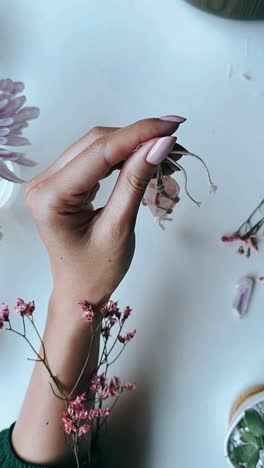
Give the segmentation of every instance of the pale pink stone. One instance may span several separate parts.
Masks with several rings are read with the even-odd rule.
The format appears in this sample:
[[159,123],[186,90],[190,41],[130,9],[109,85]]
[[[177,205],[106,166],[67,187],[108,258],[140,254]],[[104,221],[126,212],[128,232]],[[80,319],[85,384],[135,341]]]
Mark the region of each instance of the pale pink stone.
[[170,198],[168,198],[161,193],[159,194],[157,199],[156,179],[152,179],[148,185],[144,196],[143,203],[148,206],[151,212],[154,216],[162,219],[167,213],[171,213],[176,203],[175,199],[177,198],[180,191],[180,188],[178,184],[171,176],[167,176],[163,178],[165,183],[164,191],[168,194]]

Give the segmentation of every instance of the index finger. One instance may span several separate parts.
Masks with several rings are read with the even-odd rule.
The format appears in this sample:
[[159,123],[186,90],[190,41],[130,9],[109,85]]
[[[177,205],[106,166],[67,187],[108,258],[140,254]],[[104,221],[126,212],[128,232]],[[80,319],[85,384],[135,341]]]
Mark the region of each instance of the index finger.
[[27,185],[27,190],[31,190],[34,186],[41,182],[45,180],[49,177],[53,175],[61,169],[81,152],[91,145],[95,140],[103,136],[113,132],[119,129],[121,127],[103,127],[99,126],[91,129],[83,136],[80,138],[69,147],[45,170],[41,173],[34,177]]
[[70,162],[50,179],[50,183],[53,183],[57,195],[67,199],[71,195],[75,195],[87,193],[98,182],[103,179],[112,167],[129,157],[138,145],[156,137],[160,137],[172,134],[179,126],[180,122],[165,120],[157,118],[152,118],[139,121],[127,127],[122,128],[108,135],[98,139],[91,145]]

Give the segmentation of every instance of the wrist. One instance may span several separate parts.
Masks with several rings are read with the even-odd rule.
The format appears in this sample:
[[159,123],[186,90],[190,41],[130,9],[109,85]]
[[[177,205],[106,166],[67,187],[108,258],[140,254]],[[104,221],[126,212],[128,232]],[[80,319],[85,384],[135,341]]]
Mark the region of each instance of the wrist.
[[108,290],[102,285],[93,285],[86,281],[79,279],[71,278],[66,280],[61,278],[59,279],[54,278],[53,287],[52,298],[53,304],[62,305],[68,309],[70,307],[75,309],[76,307],[80,310],[79,302],[84,300],[91,304],[95,309],[99,308],[109,300],[113,291]]
[[90,327],[90,323],[86,322],[82,316],[82,308],[80,304],[81,301],[85,301],[93,307],[94,314],[94,318],[92,323],[93,329],[97,328],[102,319],[102,314],[100,313],[100,309],[110,298],[103,295],[101,291],[92,291],[88,288],[84,289],[75,287],[72,289],[55,284],[50,298],[49,309],[49,319],[57,324],[61,324],[61,328],[68,328],[77,333],[86,328],[88,333]]

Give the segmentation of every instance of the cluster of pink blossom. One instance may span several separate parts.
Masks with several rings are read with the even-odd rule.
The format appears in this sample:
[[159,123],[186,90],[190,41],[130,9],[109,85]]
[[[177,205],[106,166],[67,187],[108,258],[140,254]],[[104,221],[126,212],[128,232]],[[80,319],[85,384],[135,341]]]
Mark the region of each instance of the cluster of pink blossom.
[[83,300],[79,302],[80,307],[81,305],[82,311],[82,318],[89,323],[90,323],[93,321],[94,315],[94,311],[92,305],[87,302],[88,301]]
[[120,310],[118,306],[118,301],[109,300],[108,303],[104,304],[101,308],[100,311],[102,315],[106,318],[116,318],[118,321],[121,317],[121,313]]
[[[32,316],[33,313],[35,309],[35,303],[34,301],[26,302],[22,299],[18,298],[13,309],[22,317],[27,316]],[[9,322],[9,307],[7,304],[3,303],[0,309],[0,329],[4,329],[4,322]]]
[[[102,313],[102,318],[101,333],[104,338],[104,346],[97,370],[90,381],[86,384],[88,388],[86,392],[70,400],[70,396],[66,397],[64,391],[57,383],[52,373],[51,369],[48,368],[50,375],[54,380],[59,393],[66,404],[67,408],[62,417],[65,433],[71,436],[73,442],[75,455],[78,459],[78,439],[86,436],[90,432],[93,440],[97,441],[97,434],[106,422],[105,418],[109,416],[117,400],[122,393],[136,389],[136,384],[133,382],[122,383],[119,377],[115,376],[108,378],[107,373],[109,365],[116,361],[126,346],[122,346],[115,358],[109,363],[109,356],[118,341],[124,345],[128,342],[132,340],[136,333],[136,330],[131,331],[124,335],[121,335],[124,324],[131,314],[132,309],[127,305],[122,312],[119,308],[117,301],[110,301],[102,307],[98,313]],[[7,304],[3,303],[0,307],[0,329],[4,328],[5,321],[8,325],[8,330],[12,331],[23,337],[30,343],[26,334],[27,331],[24,323],[25,317],[32,321],[37,334],[41,340],[39,333],[34,324],[32,316],[35,310],[35,303],[33,300],[29,302],[25,302],[22,298],[18,298],[13,309],[19,314],[23,321],[23,333],[14,329],[9,318],[9,308]],[[79,302],[82,312],[83,319],[89,323],[92,323],[96,312],[92,305],[87,301],[84,300]],[[107,348],[107,341],[111,330],[117,323],[115,339],[109,351]],[[90,350],[86,362],[70,395],[74,392],[88,362],[90,354]],[[104,401],[112,397],[114,401],[111,407],[104,407]],[[101,366],[105,366],[105,372],[100,373],[99,369],[103,370]],[[40,357],[32,345],[31,346],[38,358]],[[45,348],[42,342],[44,353],[45,355]]]
[[[108,303],[103,306],[100,310],[104,317],[101,332],[102,336],[107,339],[111,334],[111,330],[113,326],[118,322],[120,326],[120,331],[123,326],[131,314],[132,310],[129,306],[126,306],[122,313],[118,306],[118,301],[114,301],[110,300]],[[129,341],[135,336],[136,330],[133,330],[124,336],[118,335],[118,341],[124,344]]]
[[112,325],[116,323],[117,321],[121,323],[119,324],[124,324],[127,319],[131,314],[132,310],[129,306],[126,306],[123,311],[124,312],[121,312],[119,307],[118,306],[118,301],[109,300],[108,303],[105,304],[101,307],[100,311],[103,315],[105,319],[109,319],[110,324]]
[[27,303],[23,299],[19,298],[16,301],[14,308],[14,309],[21,317],[28,316],[32,316],[34,311],[35,311],[35,301],[33,300]]
[[239,233],[235,233],[229,236],[225,236],[227,235],[221,237],[221,241],[224,243],[239,243],[239,246],[237,252],[240,255],[249,257],[251,253],[251,251],[258,252],[258,242],[255,234],[251,234],[249,231],[249,233],[242,235],[237,234]]
[[126,306],[123,312],[123,317],[122,315],[121,323],[124,323],[131,314],[132,310],[129,306]]
[[101,329],[101,334],[104,338],[108,339],[109,336],[111,336],[111,326],[107,325],[103,325]]
[[[81,394],[83,395],[78,396],[73,400],[71,400],[68,407],[67,412],[64,412],[62,420],[64,424],[65,431],[67,434],[76,433],[80,437],[86,434],[90,431],[93,420],[97,418],[109,416],[110,412],[109,408],[104,409],[102,408],[93,408],[86,411],[84,403],[87,401],[87,397],[86,393]],[[85,423],[83,424],[83,420]]]
[[240,244],[238,249],[237,252],[239,255],[245,255],[249,256],[251,251],[257,252],[258,251],[258,247],[257,240],[255,235],[245,235],[241,236],[237,234],[232,234],[234,235],[226,236],[222,236],[220,240],[224,243],[234,243],[238,242]]
[[136,384],[132,382],[125,383],[121,383],[120,377],[113,376],[110,380],[105,377],[107,376],[103,373],[99,375],[95,373],[93,377],[90,386],[90,391],[98,395],[99,399],[103,400],[112,397],[116,397],[125,391],[136,390]]
[[[110,300],[100,308],[100,312],[103,316],[103,320],[101,330],[101,334],[107,341],[111,334],[111,330],[113,326],[118,322],[120,326],[120,331],[128,318],[131,316],[132,309],[127,305],[121,313],[120,309],[118,305],[118,301]],[[82,311],[81,317],[90,324],[93,321],[95,314],[93,306],[86,300],[83,300],[78,303],[80,304]],[[133,339],[136,333],[136,330],[133,330],[124,335],[119,334],[117,338],[120,343],[125,344]]]
[[264,224],[264,217],[259,218],[257,222],[255,222],[257,214],[260,210],[264,204],[264,200],[262,200],[249,216],[242,224],[233,234],[229,235],[225,235],[221,237],[221,241],[226,244],[227,243],[240,243],[237,252],[238,254],[243,256],[250,257],[251,251],[258,252],[258,240],[257,235],[260,230]]
[[[121,321],[121,323],[124,323],[131,313],[132,309],[128,306],[126,306],[122,314],[118,306],[118,301],[109,300],[108,303],[104,304],[100,309],[100,313],[104,316],[105,319],[108,319],[110,324],[113,325],[118,321]],[[86,321],[91,323],[93,320],[95,314],[93,306],[85,300],[78,302],[82,309],[82,317]]]
[[123,344],[124,344],[132,340],[136,333],[136,329],[133,329],[135,330],[129,332],[125,335],[119,335],[118,338],[119,342]]
[[0,328],[1,330],[4,326],[4,322],[8,322],[9,320],[9,306],[4,303],[3,303],[0,310]]

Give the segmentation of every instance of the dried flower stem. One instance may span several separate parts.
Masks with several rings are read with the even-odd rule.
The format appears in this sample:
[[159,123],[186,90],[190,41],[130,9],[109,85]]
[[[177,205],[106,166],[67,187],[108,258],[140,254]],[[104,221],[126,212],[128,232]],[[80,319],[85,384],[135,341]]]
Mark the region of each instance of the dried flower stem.
[[166,159],[172,164],[176,167],[181,170],[184,176],[185,182],[185,190],[187,195],[194,203],[195,204],[199,207],[200,207],[201,203],[193,198],[190,193],[188,189],[188,181],[187,174],[185,170],[179,163],[175,161],[170,157],[168,156]]
[[263,206],[264,202],[264,198],[252,212],[246,220],[241,225],[237,230],[236,233],[240,233],[243,228],[248,229],[249,226],[251,226],[251,221],[254,216],[260,209]]
[[[30,317],[27,317],[29,321],[33,327],[38,337],[42,347],[43,353],[43,358],[46,362],[46,352],[44,344],[42,338],[39,333],[37,328],[34,322],[33,315],[30,319]],[[23,323],[24,321],[24,316],[23,318]]]
[[[92,443],[88,450],[88,458],[91,463],[98,461],[98,441],[100,429],[107,423],[106,418],[110,413],[110,408],[104,408],[104,403],[107,398],[117,397],[111,408],[113,408],[122,392],[135,389],[134,382],[122,383],[118,377],[107,378],[108,368],[117,361],[128,343],[134,336],[137,330],[133,330],[124,335],[120,335],[127,319],[131,313],[131,309],[127,306],[121,314],[117,302],[110,301],[103,308],[103,327],[101,322],[95,329],[96,334],[99,330],[104,340],[104,344],[99,363],[97,367],[88,379],[86,392],[71,399],[88,365],[94,340],[94,330],[92,322],[95,314],[92,306],[85,301],[81,301],[82,311],[82,318],[91,325],[91,338],[88,353],[80,373],[70,393],[66,395],[61,383],[53,374],[48,363],[45,345],[31,315],[35,309],[34,301],[26,303],[19,297],[14,308],[20,315],[22,319],[23,332],[13,329],[9,316],[9,307],[4,303],[0,309],[0,327],[16,334],[26,341],[35,355],[37,359],[28,359],[43,363],[53,381],[49,383],[53,395],[65,402],[65,411],[62,418],[66,434],[71,436],[73,450],[77,468],[80,468],[79,449],[78,441],[81,436],[85,436],[91,429],[92,433]],[[27,336],[26,316],[29,320],[33,329],[41,344],[40,351],[37,351]],[[119,324],[114,342],[108,351],[107,345],[111,331],[115,324]],[[122,348],[110,362],[109,357],[118,341],[123,344]],[[104,371],[100,375],[96,372],[104,366]],[[3,327],[6,322],[7,327]]]
[[258,205],[252,212],[248,217],[232,235],[225,235],[221,237],[222,242],[227,243],[239,242],[241,244],[236,252],[240,255],[244,255],[249,258],[252,250],[256,252],[258,251],[258,243],[257,234],[264,224],[264,215],[254,224],[252,222],[254,217],[264,203],[263,199]]
[[164,178],[163,174],[162,167],[160,164],[157,168],[156,175],[156,186],[157,194],[161,193],[163,190],[165,185],[164,182]]
[[[123,352],[126,346],[126,342],[123,346],[123,347],[117,355],[108,365],[109,368],[114,362],[116,362],[116,361],[120,356]],[[110,352],[109,354],[108,352],[108,358],[109,356]]]
[[76,468],[80,468],[78,452],[78,441],[76,433],[72,435],[72,439],[73,443],[74,452],[76,464]]
[[[24,339],[38,358],[37,360],[38,362],[42,362],[45,367],[47,370],[51,378],[54,382],[57,387],[58,387],[59,391],[63,394],[65,401],[67,401],[67,398],[60,384],[57,379],[52,373],[46,360],[39,354],[30,341],[26,335],[25,317],[22,317],[23,329],[23,334],[19,332],[12,327],[10,319],[9,319],[8,323],[10,328],[6,328],[6,330],[10,331],[16,334]],[[41,339],[41,343],[44,350],[45,350],[45,348],[44,344]],[[33,322],[29,319],[31,323]],[[46,352],[43,353],[46,355]],[[38,336],[40,336],[39,334],[38,332]]]
[[209,182],[210,192],[214,193],[217,189],[217,187],[212,181],[209,169],[204,160],[199,156],[195,154],[188,151],[177,150],[173,150],[170,154],[180,155],[189,156],[199,160],[205,168],[205,170],[206,170]]

